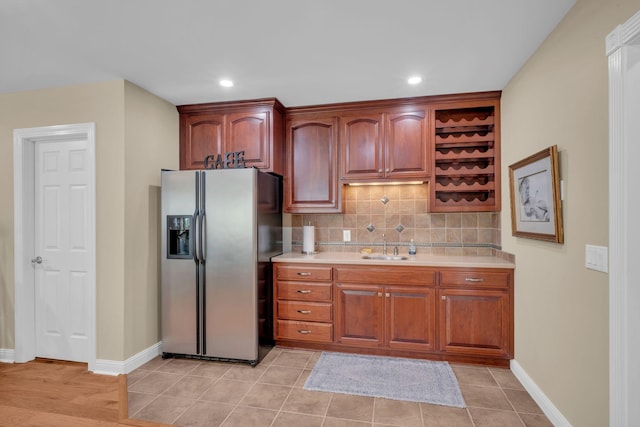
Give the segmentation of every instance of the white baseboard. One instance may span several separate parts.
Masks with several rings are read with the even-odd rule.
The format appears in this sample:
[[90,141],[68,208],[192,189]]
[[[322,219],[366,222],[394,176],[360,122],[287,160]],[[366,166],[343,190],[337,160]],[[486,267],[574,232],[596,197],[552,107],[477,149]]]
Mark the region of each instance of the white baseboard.
[[570,423],[562,414],[558,409],[531,378],[514,358],[510,363],[511,370],[516,377],[522,384],[527,391],[542,410],[550,421],[555,427],[573,427]]
[[13,349],[4,349],[0,348],[0,362],[5,363],[15,363],[15,350]]
[[158,342],[124,361],[113,361],[101,359],[96,360],[95,368],[93,372],[96,374],[111,375],[127,374],[131,372],[161,354],[162,350],[162,342]]

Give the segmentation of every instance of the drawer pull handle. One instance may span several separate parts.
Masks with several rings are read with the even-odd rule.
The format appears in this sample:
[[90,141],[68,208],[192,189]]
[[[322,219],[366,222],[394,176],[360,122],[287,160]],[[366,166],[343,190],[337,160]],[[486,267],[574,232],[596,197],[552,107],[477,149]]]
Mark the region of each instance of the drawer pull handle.
[[483,278],[479,278],[467,277],[465,279],[466,282],[483,282]]
[[309,272],[297,272],[297,275],[302,276],[311,276],[311,273]]
[[297,293],[304,294],[310,294],[312,290],[300,289],[296,291]]
[[311,314],[311,310],[297,310],[298,313],[303,314]]
[[298,333],[303,334],[310,334],[313,332],[310,330],[297,330]]

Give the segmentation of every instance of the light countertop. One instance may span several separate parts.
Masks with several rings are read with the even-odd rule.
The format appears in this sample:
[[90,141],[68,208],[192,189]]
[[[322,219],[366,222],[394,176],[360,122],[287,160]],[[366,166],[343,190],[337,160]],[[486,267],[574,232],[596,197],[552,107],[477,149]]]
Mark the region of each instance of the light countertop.
[[[491,268],[516,268],[514,263],[497,257],[487,256],[453,256],[449,255],[417,254],[409,257],[405,260],[379,260],[363,259],[363,254],[356,252],[321,252],[309,255],[298,253],[289,252],[275,257],[271,261],[276,262],[299,263],[334,264],[369,265],[425,266],[430,267]],[[371,255],[382,255],[378,251]]]

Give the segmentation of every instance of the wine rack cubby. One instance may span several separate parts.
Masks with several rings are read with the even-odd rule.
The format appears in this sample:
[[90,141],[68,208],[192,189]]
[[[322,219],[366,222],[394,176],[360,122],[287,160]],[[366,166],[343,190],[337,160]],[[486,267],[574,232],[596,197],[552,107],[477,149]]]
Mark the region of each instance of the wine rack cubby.
[[433,116],[435,120],[435,136],[433,142],[433,166],[430,194],[430,212],[495,211],[500,210],[499,153],[499,105],[496,101],[485,105],[463,106],[459,108],[451,108],[435,109]]

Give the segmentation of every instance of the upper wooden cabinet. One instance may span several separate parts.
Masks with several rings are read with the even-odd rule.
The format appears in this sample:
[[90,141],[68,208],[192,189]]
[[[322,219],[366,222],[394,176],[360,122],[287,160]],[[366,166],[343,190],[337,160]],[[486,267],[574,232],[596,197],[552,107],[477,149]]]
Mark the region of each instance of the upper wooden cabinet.
[[340,116],[341,179],[344,182],[397,180],[410,179],[426,180],[429,175],[428,113],[426,107],[405,107],[401,109],[355,113],[345,113]]
[[287,158],[284,179],[284,211],[292,213],[316,212],[340,212],[342,208],[342,198],[341,187],[338,183],[338,119],[334,116],[301,116],[289,115],[286,126],[286,148]]
[[176,107],[180,114],[180,169],[203,169],[205,157],[211,155],[215,156],[229,152],[245,151],[244,158],[247,167],[254,166],[267,172],[272,172],[280,175],[284,175],[284,108],[280,102],[273,98],[263,100],[185,105]]

